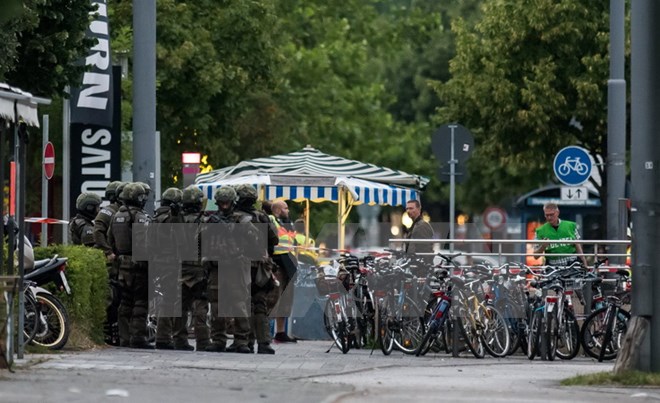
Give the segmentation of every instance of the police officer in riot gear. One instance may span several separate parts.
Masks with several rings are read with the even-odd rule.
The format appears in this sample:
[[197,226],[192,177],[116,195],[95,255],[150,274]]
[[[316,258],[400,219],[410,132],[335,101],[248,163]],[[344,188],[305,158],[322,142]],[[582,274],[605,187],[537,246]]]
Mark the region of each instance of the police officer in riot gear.
[[[211,332],[212,344],[205,350],[215,352],[223,352],[252,353],[248,345],[249,328],[247,299],[249,291],[248,286],[249,278],[241,269],[241,259],[239,246],[231,233],[227,233],[223,228],[218,231],[223,233],[218,239],[206,240],[212,247],[221,249],[227,257],[219,268],[217,261],[208,260],[205,264],[209,272],[209,280],[208,293],[211,304],[211,315],[212,319]],[[207,224],[220,224],[229,225],[237,198],[236,192],[232,186],[224,186],[217,190],[214,195],[215,202],[218,207],[218,211],[207,219]],[[234,320],[234,343],[227,348],[227,325],[231,316]],[[227,313],[239,313],[241,315],[231,315]],[[221,293],[222,301],[218,300]],[[212,235],[207,233],[203,237]]]
[[72,243],[76,245],[94,246],[94,220],[99,211],[99,207],[102,201],[100,196],[94,193],[84,192],[79,195],[76,201],[76,207],[77,213],[73,220],[69,222],[69,233]]
[[[197,350],[202,351],[206,349],[210,343],[209,329],[207,323],[209,301],[206,294],[208,280],[206,271],[202,265],[198,249],[196,260],[186,260],[182,261],[181,282],[181,294],[182,316],[173,319],[173,347],[178,350],[194,350],[188,342],[187,318],[189,311],[192,315],[192,323],[194,328]],[[201,190],[192,184],[182,191],[182,206],[181,217],[183,223],[199,225],[202,221],[205,198]],[[185,232],[185,236],[196,236],[198,231],[192,234]],[[200,243],[196,240],[198,248]]]
[[139,181],[140,182],[136,182],[141,185],[145,190],[146,195],[144,200],[143,203],[142,208],[144,209],[148,200],[152,190],[149,184]]
[[[146,247],[146,238],[133,239],[133,226],[138,225],[148,225],[152,220],[142,209],[146,196],[145,188],[136,183],[130,183],[125,186],[122,193],[125,205],[121,206],[112,218],[108,232],[108,239],[119,265],[118,279],[122,290],[119,311],[119,323],[120,345],[133,348],[153,349],[147,342],[148,283],[148,262],[138,262],[133,260],[133,246],[140,247]],[[146,230],[138,233],[146,236]],[[128,329],[123,328],[128,324]]]
[[[115,345],[119,345],[118,314],[118,308],[120,303],[121,293],[117,278],[118,276],[118,266],[115,260],[115,255],[113,250],[107,239],[107,232],[113,215],[119,210],[120,204],[118,197],[126,184],[125,182],[113,181],[107,185],[105,192],[105,198],[110,204],[100,209],[94,220],[94,227],[93,234],[95,247],[101,249],[104,253],[106,257],[106,267],[108,272],[110,292],[106,308],[106,321],[104,325],[105,340],[107,344]],[[127,339],[129,335],[125,335]]]
[[239,199],[233,217],[233,221],[239,223],[251,222],[257,224],[265,224],[267,229],[267,250],[257,252],[261,260],[252,260],[251,267],[251,315],[250,319],[251,329],[258,343],[257,354],[275,354],[274,349],[270,346],[271,338],[268,315],[269,311],[267,299],[268,294],[275,285],[273,279],[263,286],[257,286],[257,271],[262,270],[271,270],[276,267],[271,258],[278,241],[277,233],[267,215],[262,211],[256,209],[254,205],[258,196],[255,188],[250,185],[239,185],[236,190]]
[[[155,224],[171,224],[183,222],[180,212],[180,208],[183,192],[179,189],[172,187],[167,189],[163,192],[160,206],[155,212],[153,220]],[[159,240],[164,241],[161,251],[154,260],[154,264],[159,265],[165,262],[179,262],[177,251],[171,248],[175,241],[174,227],[170,226],[162,226],[154,225],[154,229],[159,236]],[[174,349],[175,347],[172,341],[173,324],[175,319],[166,315],[159,311],[158,313],[156,335],[156,349]],[[156,280],[166,282],[178,281],[178,271],[171,273],[166,273],[160,272],[162,277]],[[163,289],[165,302],[169,303],[179,298],[179,295],[168,295],[167,290]],[[193,348],[185,341],[185,346],[180,346],[180,350],[192,350]],[[177,276],[173,278],[166,279],[165,276]]]
[[119,193],[125,185],[125,183],[118,181],[113,181],[107,185],[104,198],[110,202],[108,205],[100,209],[94,220],[94,236],[95,246],[103,251],[107,258],[109,272],[111,269],[111,263],[115,258],[112,248],[109,244],[107,238],[107,231],[109,227],[112,216],[119,210],[120,204],[118,200]]

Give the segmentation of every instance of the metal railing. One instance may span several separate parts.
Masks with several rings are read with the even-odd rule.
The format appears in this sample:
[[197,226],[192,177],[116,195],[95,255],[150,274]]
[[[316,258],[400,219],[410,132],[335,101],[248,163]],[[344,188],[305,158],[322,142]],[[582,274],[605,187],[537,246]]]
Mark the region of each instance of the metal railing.
[[[630,256],[626,253],[603,252],[601,247],[626,247],[632,244],[630,240],[532,240],[510,239],[411,239],[393,238],[388,240],[391,246],[398,244],[412,243],[419,244],[450,244],[450,252],[455,250],[454,245],[466,245],[481,244],[492,245],[491,252],[470,252],[460,251],[462,256],[471,257],[489,256],[496,257],[498,261],[503,262],[510,261],[509,257],[517,257],[521,258],[541,256],[545,257],[562,256],[566,256],[566,254],[549,253],[519,252],[506,252],[502,249],[504,245],[520,245],[526,248],[527,245],[552,244],[560,243],[565,244],[570,244],[593,245],[593,252],[587,253],[572,253],[571,255],[578,256],[593,257],[593,261],[597,262],[604,258],[624,258]],[[608,271],[625,266],[625,258],[623,264],[608,264],[599,266],[599,271]],[[420,256],[429,255],[435,255],[435,253],[415,253]]]

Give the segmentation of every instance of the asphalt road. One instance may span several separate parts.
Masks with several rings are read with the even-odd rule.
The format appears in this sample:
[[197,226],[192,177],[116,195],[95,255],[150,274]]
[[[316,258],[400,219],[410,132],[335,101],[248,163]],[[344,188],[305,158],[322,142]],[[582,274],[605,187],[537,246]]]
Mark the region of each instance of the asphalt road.
[[558,386],[560,380],[574,375],[612,370],[612,363],[598,363],[588,358],[577,358],[571,361],[530,362],[523,355],[500,359],[487,358],[478,360],[466,355],[458,359],[439,354],[416,358],[396,352],[384,357],[379,350],[352,350],[344,356],[336,348],[326,354],[330,342],[316,341],[302,341],[296,344],[274,344],[277,352],[275,356],[164,351],[149,351],[120,348],[102,348],[89,351],[42,355],[30,355],[17,363],[14,373],[0,372],[0,402],[96,402],[100,401],[129,402],[375,402],[441,401],[574,402],[660,401],[660,389],[646,389],[571,387]]

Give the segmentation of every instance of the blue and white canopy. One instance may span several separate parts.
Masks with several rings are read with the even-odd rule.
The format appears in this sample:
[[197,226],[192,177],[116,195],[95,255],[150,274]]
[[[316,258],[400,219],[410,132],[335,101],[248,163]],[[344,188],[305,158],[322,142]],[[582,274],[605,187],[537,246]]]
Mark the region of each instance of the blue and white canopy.
[[227,179],[205,184],[198,183],[199,188],[204,192],[208,199],[212,199],[215,191],[222,186],[245,184],[250,184],[261,190],[264,198],[268,200],[282,199],[296,201],[309,200],[313,202],[322,202],[326,201],[339,202],[339,192],[346,190],[350,198],[349,203],[353,205],[365,204],[374,205],[389,205],[393,206],[404,205],[409,200],[417,200],[419,196],[416,190],[353,178],[343,177],[334,178],[322,177],[308,177],[304,178],[276,175],[250,175]]
[[[408,200],[415,200],[419,198],[418,191],[424,188],[429,182],[428,178],[370,164],[325,154],[311,147],[307,147],[300,151],[287,154],[244,161],[236,165],[198,175],[195,182],[210,200],[216,188],[229,185],[250,184],[259,189],[262,198],[269,200],[282,199],[297,201],[308,200],[316,202],[329,201],[336,202],[338,206],[338,245],[341,250],[344,246],[344,224],[353,205],[364,204],[377,205],[405,205]],[[305,214],[308,220],[310,214]],[[310,228],[307,221],[306,228]]]
[[353,178],[390,185],[405,186],[420,190],[428,184],[429,178],[371,164],[326,154],[309,146],[299,151],[286,154],[243,161],[238,164],[198,175],[195,183],[202,184],[207,184],[240,177],[258,175],[279,175],[302,178],[311,177]]

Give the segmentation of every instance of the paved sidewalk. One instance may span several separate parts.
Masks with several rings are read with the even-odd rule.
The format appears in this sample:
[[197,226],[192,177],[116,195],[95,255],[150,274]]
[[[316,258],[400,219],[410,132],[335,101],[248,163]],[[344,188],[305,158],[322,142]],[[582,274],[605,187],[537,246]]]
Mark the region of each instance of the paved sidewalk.
[[128,402],[248,402],[257,401],[280,402],[383,402],[455,400],[462,401],[581,401],[660,401],[660,390],[642,390],[615,388],[568,388],[558,386],[559,380],[578,374],[611,370],[613,364],[600,364],[585,357],[566,362],[529,361],[521,356],[498,359],[487,358],[480,360],[467,356],[455,359],[444,355],[408,356],[398,352],[386,357],[378,350],[351,350],[346,356],[336,349],[326,353],[330,343],[323,341],[302,341],[296,344],[273,344],[277,352],[274,356],[220,353],[133,350],[122,348],[102,348],[90,351],[31,356],[19,363],[15,373],[0,373],[0,402],[50,401],[55,402],[123,401]]

